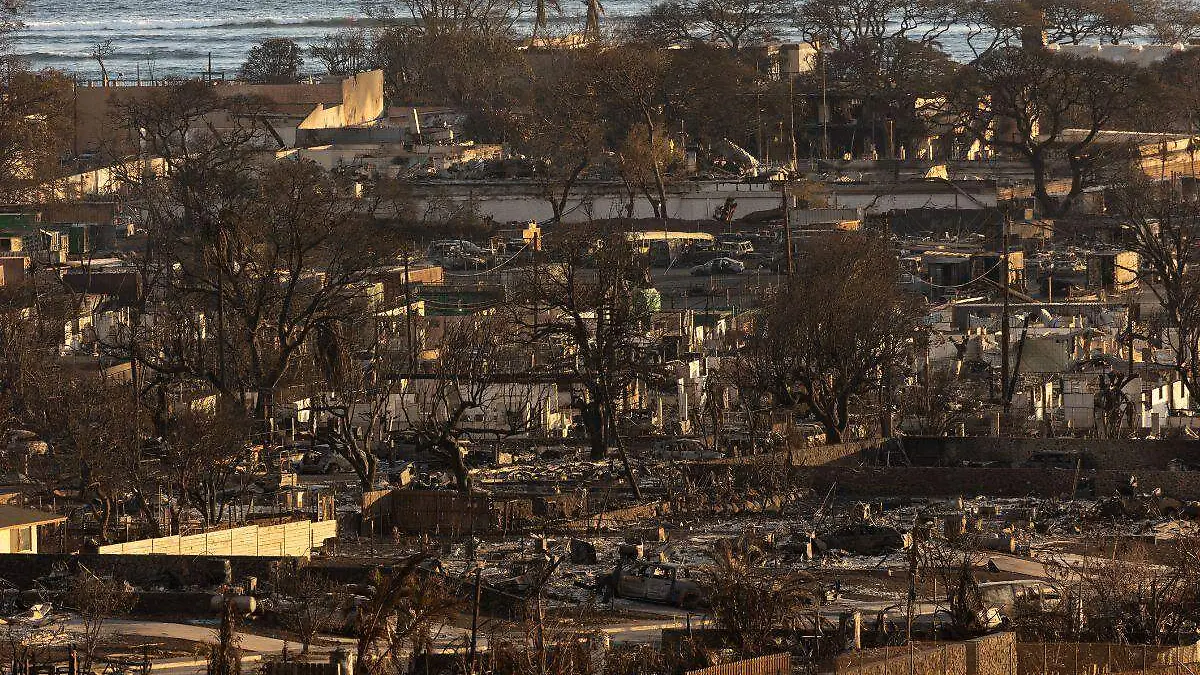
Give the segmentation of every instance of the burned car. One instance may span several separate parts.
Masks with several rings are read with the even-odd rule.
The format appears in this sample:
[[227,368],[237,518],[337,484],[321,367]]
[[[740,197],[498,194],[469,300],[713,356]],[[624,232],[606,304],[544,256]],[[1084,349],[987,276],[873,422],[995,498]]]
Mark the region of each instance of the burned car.
[[669,604],[690,609],[702,607],[706,602],[706,595],[703,589],[687,568],[669,563],[655,563],[643,561],[629,561],[622,564],[615,572],[614,586],[615,596],[619,598]]

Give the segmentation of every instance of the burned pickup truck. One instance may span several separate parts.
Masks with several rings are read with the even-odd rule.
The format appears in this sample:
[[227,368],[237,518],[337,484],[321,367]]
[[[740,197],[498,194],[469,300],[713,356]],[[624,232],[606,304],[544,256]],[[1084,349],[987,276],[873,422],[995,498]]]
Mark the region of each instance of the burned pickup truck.
[[703,607],[707,602],[706,594],[700,584],[692,577],[687,568],[678,565],[634,560],[625,562],[614,572],[612,582],[615,596],[619,598],[669,604],[689,609],[697,609]]

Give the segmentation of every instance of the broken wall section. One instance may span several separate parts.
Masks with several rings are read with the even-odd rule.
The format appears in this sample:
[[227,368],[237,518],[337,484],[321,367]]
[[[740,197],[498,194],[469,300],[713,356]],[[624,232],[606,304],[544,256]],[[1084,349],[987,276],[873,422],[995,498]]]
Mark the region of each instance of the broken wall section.
[[578,492],[553,494],[505,495],[482,493],[464,494],[459,492],[399,489],[369,492],[363,496],[361,533],[365,536],[386,536],[394,530],[409,533],[437,532],[449,536],[501,532],[538,521],[580,517],[587,513],[588,503],[586,495]]

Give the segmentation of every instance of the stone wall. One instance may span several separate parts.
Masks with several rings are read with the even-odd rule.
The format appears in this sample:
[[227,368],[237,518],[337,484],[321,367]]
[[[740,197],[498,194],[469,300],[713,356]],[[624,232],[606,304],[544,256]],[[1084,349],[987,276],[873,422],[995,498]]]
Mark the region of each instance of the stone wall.
[[838,675],[967,675],[967,649],[965,643],[946,643],[939,645],[919,644],[908,647],[884,647],[850,652],[837,657],[834,664],[834,673]]
[[799,447],[791,452],[791,463],[798,466],[816,466],[833,465],[846,466],[859,465],[870,456],[874,456],[875,443],[852,442],[838,444],[803,447]]
[[212,607],[213,592],[193,591],[162,592],[158,591],[142,591],[137,593],[134,607],[131,613],[136,616],[201,617],[219,614]]
[[1140,489],[1148,491],[1161,487],[1164,495],[1172,496],[1185,501],[1200,500],[1200,471],[1177,472],[1163,471],[1099,471],[1094,473],[1095,493],[1098,498],[1113,495],[1119,487],[1128,485],[1128,479],[1131,474],[1138,476]]
[[1171,675],[1193,671],[1183,666],[1197,663],[1197,646],[1138,646],[1096,643],[1016,643],[1014,633],[997,633],[966,642],[938,644],[918,643],[911,649],[904,647],[876,648],[844,653],[836,658],[832,672],[841,675],[1061,675],[1136,673]]
[[587,512],[587,496],[576,492],[555,494],[515,494],[511,495],[478,493],[467,495],[458,492],[400,489],[368,492],[362,498],[362,524],[359,532],[364,536],[388,536],[394,528],[406,532],[438,532],[455,536],[468,533],[484,533],[527,525],[535,521],[577,518]]
[[1005,632],[984,636],[967,642],[967,675],[1014,675],[1017,667],[1015,634],[1011,632]]
[[953,465],[965,461],[995,461],[1018,465],[1038,453],[1055,452],[1084,453],[1086,467],[1104,470],[1165,469],[1172,459],[1180,459],[1190,464],[1200,464],[1200,441],[1174,440],[1113,440],[1054,438],[933,437],[909,436],[902,439],[903,448],[913,463],[920,465]]
[[878,444],[874,442],[850,442],[838,444],[809,446],[794,442],[788,450],[757,455],[705,461],[701,464],[722,465],[767,464],[790,464],[796,466],[823,466],[827,465],[850,466],[857,466],[869,461],[874,461],[875,449]]
[[1073,471],[1062,469],[1004,469],[961,467],[811,467],[797,470],[809,478],[814,491],[823,493],[836,483],[837,494],[848,496],[962,496],[984,495],[1009,497],[1032,496],[1052,497],[1067,494],[1071,489],[1075,476]]
[[672,508],[669,503],[656,501],[624,508],[610,510],[592,515],[586,518],[577,519],[557,525],[554,529],[567,532],[590,531],[594,529],[600,529],[611,526],[619,526],[662,517],[672,512]]
[[1102,643],[1018,643],[1016,647],[1018,670],[1017,675],[1075,675],[1079,673],[1103,674],[1108,673],[1139,672],[1144,668],[1196,662],[1197,646],[1183,646],[1179,647],[1126,645]]
[[1015,636],[1009,632],[993,634],[965,642],[936,644],[918,643],[911,650],[906,647],[877,648],[845,653],[836,658],[833,671],[838,674],[871,675],[1015,675],[1017,667]]
[[[816,492],[823,493],[835,484],[837,494],[845,496],[889,496],[912,497],[976,496],[1020,497],[1024,496],[1057,497],[1070,493],[1075,484],[1076,472],[1068,469],[1040,468],[922,467],[854,467],[820,466],[796,468],[797,474],[809,483]],[[1179,472],[1135,470],[1081,471],[1079,480],[1093,479],[1097,497],[1111,496],[1119,486],[1127,485],[1131,473],[1139,477],[1139,485],[1146,491],[1161,487],[1164,494],[1186,501],[1200,500],[1200,471]]]
[[54,572],[73,573],[82,565],[96,574],[126,580],[135,586],[179,589],[191,586],[208,587],[225,581],[228,564],[229,578],[235,581],[250,575],[263,579],[270,578],[272,567],[289,558],[250,556],[209,557],[164,555],[79,554],[0,554],[0,577],[23,589],[30,588],[34,580]]

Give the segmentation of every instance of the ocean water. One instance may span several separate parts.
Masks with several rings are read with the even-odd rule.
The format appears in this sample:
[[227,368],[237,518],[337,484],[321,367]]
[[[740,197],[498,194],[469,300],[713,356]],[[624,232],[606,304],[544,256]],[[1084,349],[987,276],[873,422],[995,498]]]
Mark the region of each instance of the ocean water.
[[[108,42],[114,52],[104,60],[111,78],[128,81],[200,76],[210,67],[217,77],[233,78],[252,46],[269,37],[288,37],[307,47],[342,27],[378,25],[361,2],[384,3],[388,0],[28,0],[30,10],[14,40],[15,48],[35,68],[57,68],[85,79],[99,79],[100,67],[90,54],[98,43]],[[616,24],[643,11],[654,0],[601,0],[605,10],[604,21]],[[562,0],[562,14],[551,19],[560,33],[581,27],[586,0]],[[951,29],[942,39],[944,49],[960,59],[966,54],[962,30]],[[318,61],[306,56],[305,71],[316,73],[321,69]]]
[[211,53],[213,71],[233,76],[253,44],[270,37],[289,37],[308,45],[327,33],[362,20],[363,12],[353,0],[130,0],[31,0],[24,28],[14,36],[14,51],[24,55],[34,68],[52,67],[92,78],[99,77],[99,64],[89,56],[97,43],[110,42],[114,53],[104,61],[110,74],[123,79],[194,75],[206,71]]
[[[361,4],[355,0],[30,0],[24,29],[15,36],[15,51],[24,55],[33,68],[55,68],[78,74],[82,78],[99,78],[100,67],[90,55],[97,43],[110,42],[114,51],[105,61],[110,76],[127,80],[199,75],[207,70],[211,54],[212,70],[233,78],[252,45],[271,37],[288,37],[307,47],[340,27],[374,25]],[[605,0],[606,16],[613,18],[634,14],[641,3],[636,0]],[[565,0],[563,22],[570,23],[582,16],[584,9],[583,0]],[[319,63],[307,57],[306,70],[319,71]]]

